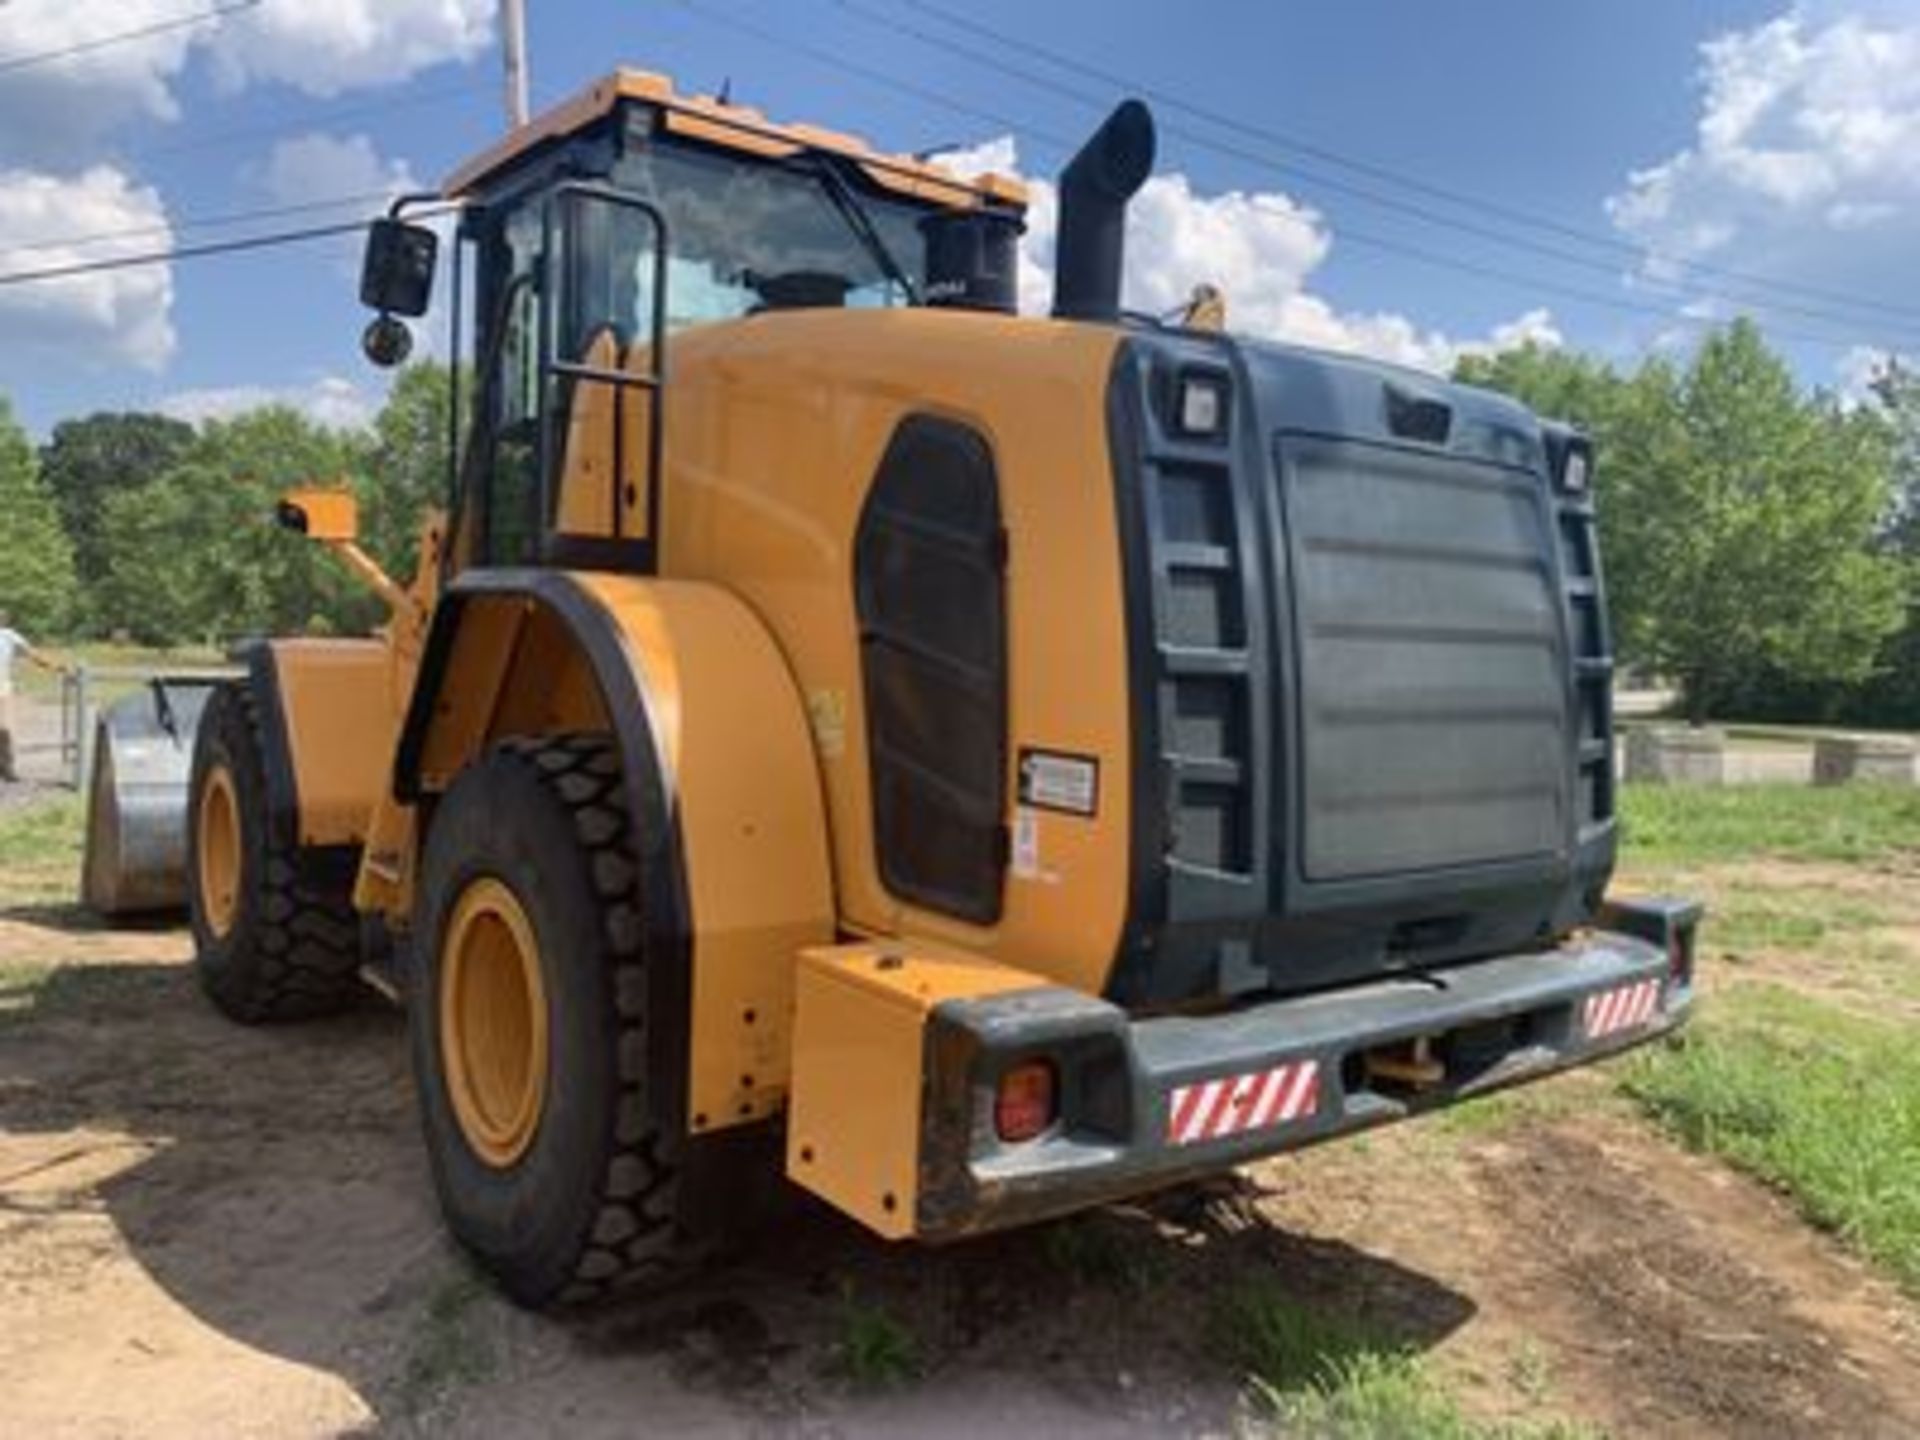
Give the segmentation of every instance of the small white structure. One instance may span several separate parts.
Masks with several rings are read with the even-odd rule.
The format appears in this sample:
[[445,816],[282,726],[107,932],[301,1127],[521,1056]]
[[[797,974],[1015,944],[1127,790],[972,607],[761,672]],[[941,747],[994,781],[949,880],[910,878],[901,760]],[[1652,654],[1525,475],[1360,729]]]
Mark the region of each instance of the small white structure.
[[1630,782],[1669,784],[1718,785],[1725,781],[1726,737],[1720,729],[1673,726],[1641,726],[1627,730],[1625,778]]
[[1913,741],[1893,736],[1845,735],[1822,735],[1815,740],[1813,778],[1815,785],[1838,785],[1856,781],[1910,786],[1916,784],[1916,748]]

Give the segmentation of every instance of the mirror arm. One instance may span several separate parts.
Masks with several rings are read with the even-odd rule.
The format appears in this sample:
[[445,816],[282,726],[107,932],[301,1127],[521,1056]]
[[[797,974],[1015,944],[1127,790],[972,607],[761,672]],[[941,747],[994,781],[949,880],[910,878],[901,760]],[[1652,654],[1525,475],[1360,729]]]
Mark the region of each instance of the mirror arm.
[[397,619],[413,615],[417,608],[415,597],[390,577],[381,566],[353,540],[326,540],[321,542],[342,560],[353,574],[377,594]]
[[447,198],[437,191],[415,191],[398,194],[390,203],[386,214],[389,219],[400,219],[404,210],[419,205],[442,202]]

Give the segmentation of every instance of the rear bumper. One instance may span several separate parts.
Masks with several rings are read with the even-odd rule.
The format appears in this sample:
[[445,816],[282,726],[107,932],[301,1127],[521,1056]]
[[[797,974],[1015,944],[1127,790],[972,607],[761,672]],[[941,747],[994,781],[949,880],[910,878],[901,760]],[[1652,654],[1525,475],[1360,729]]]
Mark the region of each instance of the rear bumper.
[[[1413,1115],[1629,1049],[1683,1024],[1692,1004],[1692,936],[1700,907],[1685,901],[1652,901],[1608,908],[1603,924],[1549,950],[1512,955],[1204,1016],[1133,1019],[1108,1002],[1065,989],[1032,989],[941,1004],[928,1017],[915,1234],[934,1240],[1039,1220]],[[1059,1119],[1038,1139],[1006,1144],[995,1132],[994,1097],[1001,1072],[1039,1057],[1050,1060],[1058,1073]],[[1378,1059],[1424,1039],[1431,1066],[1417,1082]]]

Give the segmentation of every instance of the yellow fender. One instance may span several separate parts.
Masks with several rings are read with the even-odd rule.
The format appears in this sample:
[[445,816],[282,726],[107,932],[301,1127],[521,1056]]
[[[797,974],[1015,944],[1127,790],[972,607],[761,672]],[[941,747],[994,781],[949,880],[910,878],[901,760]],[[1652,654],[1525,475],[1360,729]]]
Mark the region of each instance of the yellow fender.
[[666,1056],[649,1067],[683,1091],[652,1097],[658,1114],[682,1116],[686,1134],[699,1135],[769,1117],[783,1109],[789,1082],[794,977],[800,950],[832,940],[834,908],[825,813],[807,713],[783,656],[762,622],[738,596],[713,584],[597,573],[508,569],[461,574],[438,605],[395,758],[394,799],[419,806],[494,743],[512,736],[589,729],[610,730],[620,747],[639,851],[650,1003]]

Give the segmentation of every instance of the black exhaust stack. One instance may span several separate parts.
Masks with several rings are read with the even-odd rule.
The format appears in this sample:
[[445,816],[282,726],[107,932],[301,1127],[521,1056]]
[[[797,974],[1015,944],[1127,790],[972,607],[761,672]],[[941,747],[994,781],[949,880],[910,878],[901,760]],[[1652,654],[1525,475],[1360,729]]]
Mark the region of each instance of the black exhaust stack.
[[1152,172],[1156,145],[1153,117],[1144,102],[1130,98],[1119,105],[1062,171],[1059,183],[1059,207],[1053,315],[1065,319],[1112,323],[1119,318],[1126,206]]

